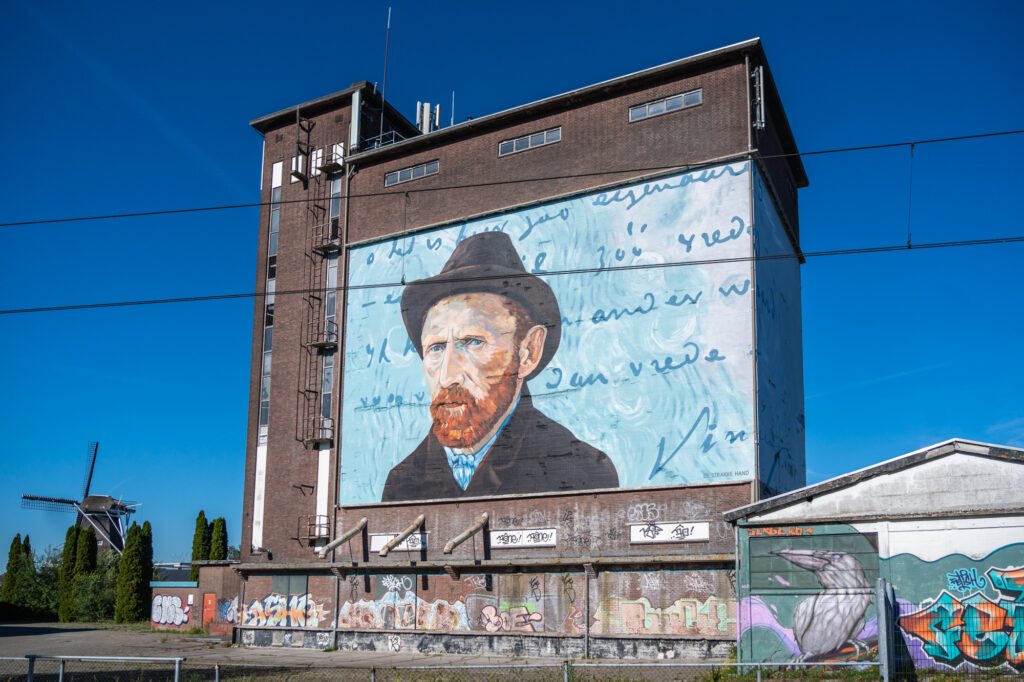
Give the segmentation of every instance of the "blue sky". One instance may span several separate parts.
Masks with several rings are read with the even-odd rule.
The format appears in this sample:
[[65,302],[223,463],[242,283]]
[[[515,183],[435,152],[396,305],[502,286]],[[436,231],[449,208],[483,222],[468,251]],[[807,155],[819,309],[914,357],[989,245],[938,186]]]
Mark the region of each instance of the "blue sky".
[[[365,81],[382,80],[386,5],[326,3],[314,8],[268,3],[181,3],[164,8],[142,3],[30,3],[12,0],[0,25],[4,180],[0,188],[0,222],[258,201],[261,142],[248,120]],[[809,151],[1024,128],[1017,45],[1024,12],[1020,3],[734,3],[726,7],[705,3],[616,4],[612,3],[395,3],[393,10],[386,97],[411,119],[417,99],[440,103],[447,123],[454,89],[457,122],[756,36],[761,37],[800,149]],[[0,547],[17,532],[30,533],[36,547],[59,544],[72,517],[19,509],[21,492],[72,497],[81,490],[87,441],[101,441],[93,490],[144,503],[137,517],[154,523],[157,560],[188,559],[195,513],[226,517],[233,545],[240,533],[252,301],[240,300],[0,316]],[[1024,447],[1021,267],[1024,244],[808,259],[802,271],[808,479],[811,483],[955,436]],[[257,210],[243,210],[0,228],[0,309],[253,291],[255,281]],[[1018,215],[1024,135],[920,146],[914,150],[911,226],[915,243],[1024,235]],[[805,252],[906,242],[910,152],[901,148],[806,157],[810,187],[801,191],[801,240]]]

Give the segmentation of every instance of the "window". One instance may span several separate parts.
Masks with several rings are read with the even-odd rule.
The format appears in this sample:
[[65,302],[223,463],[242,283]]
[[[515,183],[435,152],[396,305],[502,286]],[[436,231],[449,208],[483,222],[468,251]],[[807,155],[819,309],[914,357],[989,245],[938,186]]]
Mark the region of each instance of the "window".
[[635,106],[629,108],[629,121],[632,122],[674,111],[695,106],[702,104],[702,88],[691,91]]
[[385,187],[421,178],[427,176],[439,173],[439,162],[435,160],[433,161],[397,171],[390,172],[385,175]]
[[557,127],[551,129],[535,133],[511,140],[503,141],[499,143],[499,156],[507,155],[544,145],[555,143],[561,141],[561,128]]
[[320,174],[320,168],[323,164],[324,153],[324,149],[316,149],[311,153],[310,175],[314,177]]
[[290,176],[291,178],[290,182],[293,183],[297,182],[304,177],[304,157],[300,155],[291,158],[291,172]]

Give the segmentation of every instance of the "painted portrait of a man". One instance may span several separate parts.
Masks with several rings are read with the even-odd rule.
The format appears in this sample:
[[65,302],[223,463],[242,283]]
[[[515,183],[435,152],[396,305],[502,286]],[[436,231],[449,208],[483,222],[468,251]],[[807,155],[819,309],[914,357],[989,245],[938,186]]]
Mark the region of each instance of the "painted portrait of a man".
[[492,230],[461,240],[438,275],[408,283],[402,294],[401,310],[405,328],[419,355],[429,392],[431,428],[421,443],[389,472],[381,501],[517,494],[619,487],[616,468],[606,454],[579,439],[568,429],[536,409],[526,382],[539,374],[553,358],[560,344],[562,320],[558,302],[547,282],[527,272],[508,234]]

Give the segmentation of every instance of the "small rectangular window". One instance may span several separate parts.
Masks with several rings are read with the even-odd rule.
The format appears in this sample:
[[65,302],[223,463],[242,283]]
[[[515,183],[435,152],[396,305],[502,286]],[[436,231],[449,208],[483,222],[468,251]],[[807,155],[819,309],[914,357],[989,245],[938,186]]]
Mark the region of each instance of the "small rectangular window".
[[439,173],[439,162],[435,160],[430,162],[392,172],[385,174],[385,187]]
[[664,98],[643,104],[630,107],[628,116],[630,123],[647,118],[695,106],[702,104],[702,88],[692,91]]
[[561,127],[551,129],[538,132],[511,140],[507,140],[499,142],[499,156],[503,156],[514,153],[561,141]]

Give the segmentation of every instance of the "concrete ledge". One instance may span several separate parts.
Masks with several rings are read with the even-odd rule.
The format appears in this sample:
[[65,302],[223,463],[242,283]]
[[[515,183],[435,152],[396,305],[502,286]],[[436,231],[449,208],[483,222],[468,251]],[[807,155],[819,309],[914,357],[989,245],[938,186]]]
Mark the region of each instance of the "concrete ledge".
[[[237,628],[234,641],[248,647],[269,647],[325,649],[332,644],[339,650],[399,653],[489,655],[566,659],[581,658],[585,655],[585,643],[582,635],[566,636],[539,633],[535,634],[457,632],[349,631],[339,630],[335,639],[331,630],[309,630],[290,628]],[[650,660],[719,660],[727,658],[733,654],[733,642],[729,640],[666,638],[631,636],[618,637],[603,635],[590,638],[590,654],[591,658]]]

